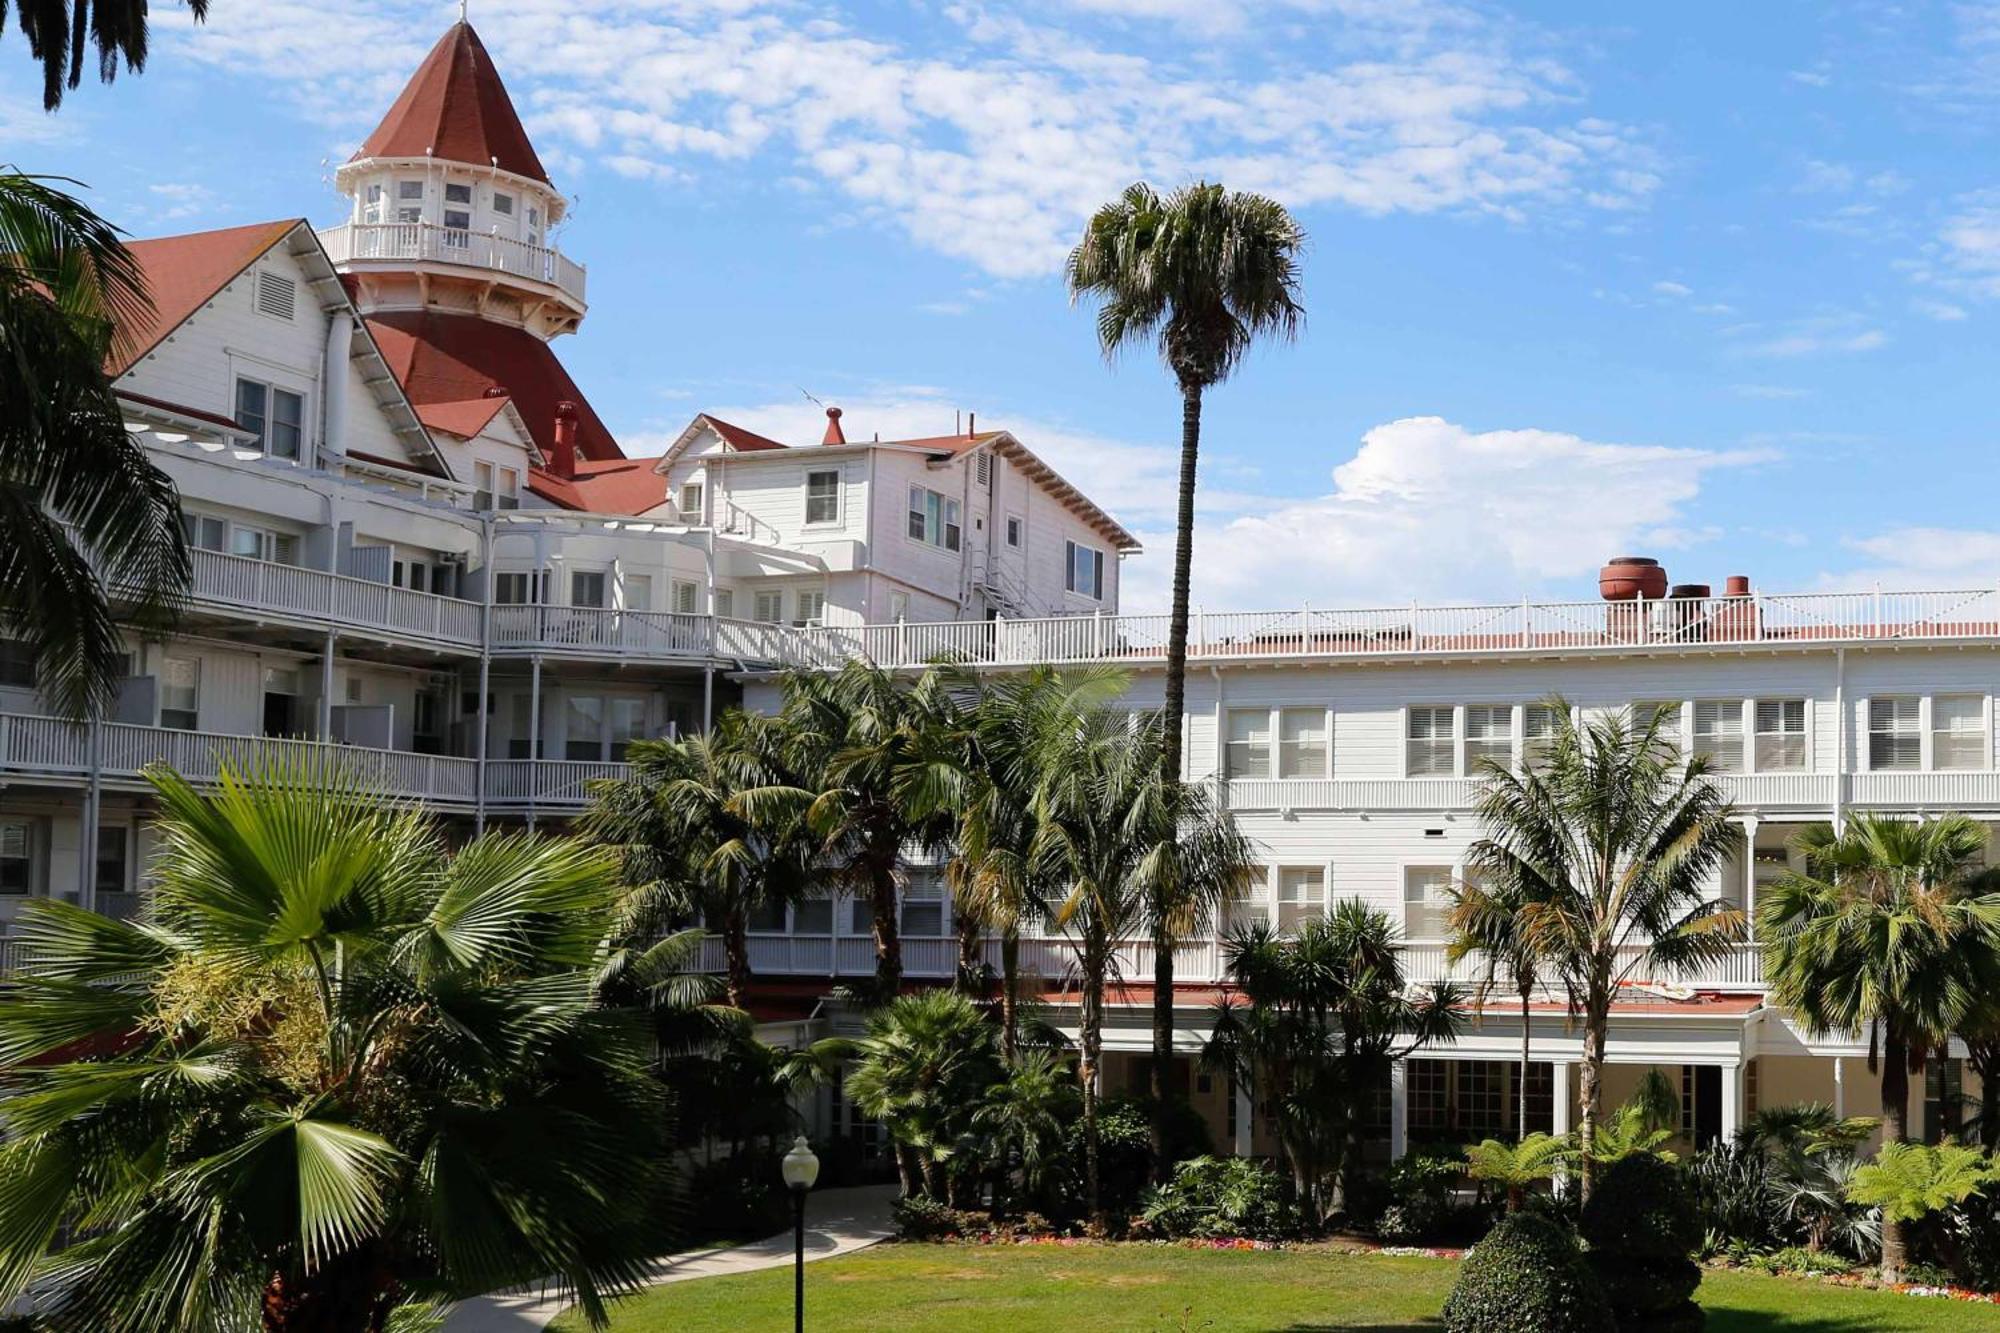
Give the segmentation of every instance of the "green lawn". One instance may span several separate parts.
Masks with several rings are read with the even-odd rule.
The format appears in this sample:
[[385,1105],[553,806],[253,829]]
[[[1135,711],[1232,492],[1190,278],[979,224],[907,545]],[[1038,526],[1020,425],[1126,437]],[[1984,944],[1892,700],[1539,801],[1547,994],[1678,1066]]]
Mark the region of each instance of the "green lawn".
[[[1152,1246],[1010,1247],[891,1245],[807,1266],[808,1326],[816,1333],[1004,1333],[1020,1330],[1213,1330],[1217,1333],[1381,1333],[1432,1328],[1457,1266],[1452,1261],[1325,1252],[1228,1252]],[[1951,1333],[1961,1330],[2000,1330],[2000,1307],[1833,1288],[1798,1280],[1711,1272],[1699,1292],[1711,1333]],[[792,1276],[787,1268],[734,1277],[691,1281],[653,1290],[618,1307],[613,1333],[746,1333],[790,1327]],[[551,1327],[564,1333],[580,1333],[587,1325],[572,1313]]]

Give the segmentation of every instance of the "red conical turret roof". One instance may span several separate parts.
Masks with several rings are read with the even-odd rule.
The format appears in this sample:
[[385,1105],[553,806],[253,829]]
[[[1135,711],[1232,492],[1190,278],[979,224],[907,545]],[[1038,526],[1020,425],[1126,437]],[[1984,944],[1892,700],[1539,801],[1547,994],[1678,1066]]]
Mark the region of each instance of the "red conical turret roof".
[[492,166],[548,184],[550,180],[524,129],[489,54],[468,22],[454,25],[432,49],[374,132],[366,139],[355,157],[435,158],[484,166]]

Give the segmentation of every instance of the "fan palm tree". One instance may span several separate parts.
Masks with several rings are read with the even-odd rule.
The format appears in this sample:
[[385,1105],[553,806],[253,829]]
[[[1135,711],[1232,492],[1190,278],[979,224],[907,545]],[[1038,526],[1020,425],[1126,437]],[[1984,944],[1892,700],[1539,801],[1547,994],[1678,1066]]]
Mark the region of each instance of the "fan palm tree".
[[[1140,181],[1095,212],[1065,266],[1070,299],[1098,301],[1097,333],[1107,359],[1137,344],[1154,344],[1182,393],[1182,422],[1176,535],[1164,700],[1166,727],[1160,757],[1166,779],[1178,782],[1181,766],[1195,492],[1204,393],[1229,377],[1258,338],[1294,339],[1303,320],[1298,269],[1305,238],[1301,227],[1280,204],[1262,195],[1231,191],[1209,182],[1191,183],[1165,196]],[[1167,1105],[1165,1080],[1172,1049],[1173,938],[1163,933],[1154,940],[1153,1078],[1155,1167],[1163,1176]],[[1161,931],[1177,914],[1165,904],[1153,917]]]
[[[1201,788],[1181,788],[1159,768],[1165,728],[1159,717],[1093,710],[1057,719],[1037,747],[1042,780],[1035,794],[1027,873],[1037,882],[1053,886],[1048,919],[1072,945],[1080,986],[1080,1079],[1084,1096],[1086,1194],[1093,1217],[1101,1213],[1097,1092],[1106,989],[1118,974],[1117,946],[1145,930],[1154,903],[1173,900],[1181,885],[1215,886],[1216,895],[1231,895],[1252,871],[1252,850],[1227,813],[1215,809]],[[1193,931],[1197,906],[1174,929]]]
[[105,369],[129,327],[144,320],[151,309],[142,272],[111,226],[62,188],[72,182],[0,170],[0,402],[8,406],[0,416],[0,628],[23,640],[35,654],[40,689],[61,711],[76,717],[99,715],[114,697],[125,649],[105,587],[116,585],[141,627],[162,628],[191,578],[176,489],[124,427],[124,416]]
[[876,956],[875,994],[884,1003],[899,992],[903,968],[898,920],[900,867],[906,847],[934,859],[944,857],[971,785],[958,739],[968,687],[965,673],[939,665],[907,683],[874,665],[855,658],[834,673],[791,672],[785,678],[773,749],[786,772],[768,784],[744,789],[730,799],[731,809],[755,823],[769,825],[797,816],[820,842],[820,871],[834,884],[869,902]]
[[[1771,998],[1817,1032],[1869,1033],[1871,1070],[1879,1069],[1882,1128],[1885,1144],[1906,1140],[1910,1075],[2000,987],[2000,894],[1974,892],[1971,881],[1986,843],[1984,827],[1958,814],[1920,822],[1857,813],[1839,830],[1825,824],[1808,826],[1794,841],[1806,864],[1763,893],[1758,913]],[[1881,1233],[1884,1275],[1899,1272],[1906,1255],[1903,1223],[1886,1209]]]
[[1331,1217],[1337,1201],[1336,1187],[1349,1183],[1360,1158],[1356,1149],[1377,1089],[1388,1084],[1393,1065],[1427,1042],[1449,1040],[1459,1029],[1460,988],[1443,982],[1414,994],[1403,972],[1399,931],[1389,916],[1357,899],[1345,898],[1325,918],[1306,923],[1294,937],[1281,936],[1266,921],[1233,930],[1224,943],[1224,966],[1243,999],[1219,1004],[1204,1060],[1226,1071],[1273,1115],[1298,1199],[1315,1222]]
[[488,833],[451,854],[434,826],[316,760],[224,773],[210,795],[163,769],[149,774],[160,808],[156,887],[146,920],[118,922],[52,900],[32,903],[19,927],[32,952],[0,998],[1,1113],[10,1134],[0,1153],[0,1305],[35,1284],[53,1329],[145,1333],[247,1328],[379,1333],[397,1303],[460,1298],[554,1273],[601,1325],[606,1295],[631,1286],[668,1236],[665,1100],[647,1070],[648,1036],[639,1015],[603,1008],[594,994],[620,891],[615,863],[583,842]]
[[971,1118],[995,1170],[997,1188],[1006,1196],[1032,1198],[1042,1189],[1059,1156],[1064,1133],[1075,1111],[1079,1095],[1072,1070],[1053,1051],[1036,1049],[1016,1054]]
[[1508,1213],[1519,1211],[1534,1183],[1553,1179],[1566,1155],[1567,1147],[1563,1140],[1546,1134],[1528,1134],[1515,1145],[1489,1139],[1465,1149],[1468,1177],[1496,1185],[1504,1191]]
[[[132,73],[142,72],[148,52],[147,4],[127,0],[16,0],[19,27],[29,44],[29,54],[43,65],[43,107],[50,112],[60,106],[65,90],[79,87],[90,48],[94,46],[100,80],[108,84],[114,79],[121,62]],[[197,23],[206,18],[208,0],[184,0]],[[6,21],[8,5],[0,2],[0,25]]]
[[1594,1135],[1602,1112],[1602,1077],[1610,1011],[1622,983],[1646,969],[1684,970],[1722,957],[1743,931],[1743,914],[1707,893],[1737,836],[1730,806],[1700,756],[1684,760],[1663,736],[1658,713],[1630,724],[1616,713],[1579,726],[1567,705],[1556,699],[1550,705],[1557,729],[1538,763],[1519,773],[1492,766],[1482,778],[1475,804],[1485,833],[1468,852],[1470,878],[1501,900],[1518,904],[1521,937],[1552,977],[1560,979],[1584,1032],[1580,1073],[1582,1190],[1589,1197],[1595,1173]]
[[994,1027],[971,1001],[953,991],[935,989],[898,997],[875,1012],[864,1038],[823,1042],[817,1050],[825,1058],[838,1057],[851,1061],[844,1080],[844,1092],[867,1116],[885,1123],[895,1144],[905,1196],[920,1182],[923,1194],[945,1200],[948,1176],[943,1169],[972,1125],[974,1111],[1000,1071]]
[[778,738],[769,719],[732,711],[709,733],[680,739],[637,741],[628,749],[629,776],[596,783],[578,830],[619,850],[630,891],[625,904],[624,936],[650,939],[668,920],[699,913],[723,939],[728,1004],[742,1008],[750,978],[747,935],[749,914],[759,907],[796,901],[808,888],[814,864],[814,843],[796,811],[768,805],[754,819],[735,804],[739,793],[790,780],[776,756]]

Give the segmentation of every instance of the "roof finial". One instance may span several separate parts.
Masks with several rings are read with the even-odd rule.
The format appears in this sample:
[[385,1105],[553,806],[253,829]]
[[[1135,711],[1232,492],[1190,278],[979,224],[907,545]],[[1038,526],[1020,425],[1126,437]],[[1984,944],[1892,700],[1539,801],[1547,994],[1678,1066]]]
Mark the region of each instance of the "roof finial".
[[459,0],[460,20],[461,24],[468,22],[467,12],[468,8],[468,0]]

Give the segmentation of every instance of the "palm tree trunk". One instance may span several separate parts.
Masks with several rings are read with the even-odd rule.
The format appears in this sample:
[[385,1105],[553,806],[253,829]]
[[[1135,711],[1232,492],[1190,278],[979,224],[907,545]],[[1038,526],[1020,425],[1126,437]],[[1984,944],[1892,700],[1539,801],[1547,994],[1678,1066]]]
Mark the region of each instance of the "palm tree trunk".
[[1093,1223],[1102,1223],[1097,1082],[1101,1050],[1101,1006],[1105,980],[1102,958],[1087,970],[1081,999],[1079,1077],[1083,1099],[1086,1193],[1089,1216]]
[[1533,983],[1531,977],[1520,983],[1521,1016],[1523,1025],[1521,1055],[1517,1096],[1518,1103],[1516,1133],[1517,1142],[1525,1139],[1528,1133],[1528,1085],[1531,1055],[1530,1003]]
[[1595,1146],[1596,1130],[1602,1107],[1602,1074],[1608,1026],[1608,1005],[1593,1005],[1586,1017],[1582,1056],[1579,1067],[1580,1119],[1580,1188],[1582,1201],[1589,1202],[1597,1169],[1592,1155]]
[[956,984],[961,993],[976,1000],[981,994],[981,957],[982,931],[978,917],[970,912],[957,916],[954,923],[957,935],[958,955]]
[[871,867],[870,894],[873,940],[876,952],[875,982],[878,1002],[886,1003],[900,994],[903,969],[901,942],[898,929],[898,905],[893,857]]
[[724,922],[725,976],[726,998],[731,1007],[741,1009],[745,1007],[751,975],[747,944],[747,915],[739,905],[726,911]]
[[260,1314],[264,1333],[381,1333],[394,1306],[396,1282],[380,1243],[368,1243],[328,1260],[312,1272],[277,1272],[268,1279],[262,1294]]
[[[1880,1081],[1882,1140],[1884,1144],[1904,1141],[1907,1136],[1907,1107],[1909,1092],[1909,1047],[1902,1033],[1892,1026],[1885,1031]],[[1884,1283],[1900,1282],[1906,1258],[1905,1223],[1889,1216],[1885,1209],[1881,1221],[1881,1275]]]
[[[1187,646],[1190,612],[1191,565],[1202,401],[1202,388],[1184,383],[1182,433],[1176,526],[1176,542],[1166,666],[1162,774],[1167,784],[1178,784],[1182,770]],[[1154,1102],[1151,1130],[1155,1177],[1163,1180],[1167,1174],[1168,1076],[1172,1054],[1174,962],[1171,936],[1158,912],[1154,925],[1154,979],[1151,1089]]]
[[1018,1027],[1019,937],[1018,928],[1010,922],[1003,931],[1001,942],[1002,989],[1001,1000],[1001,1050],[1004,1063],[1011,1068],[1015,1063],[1018,1052]]

